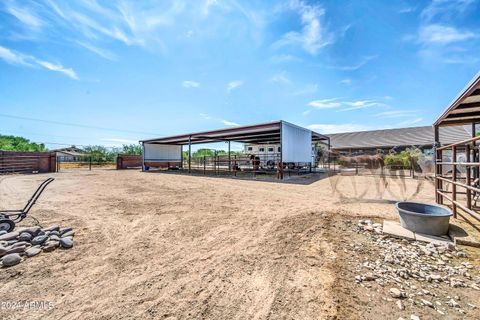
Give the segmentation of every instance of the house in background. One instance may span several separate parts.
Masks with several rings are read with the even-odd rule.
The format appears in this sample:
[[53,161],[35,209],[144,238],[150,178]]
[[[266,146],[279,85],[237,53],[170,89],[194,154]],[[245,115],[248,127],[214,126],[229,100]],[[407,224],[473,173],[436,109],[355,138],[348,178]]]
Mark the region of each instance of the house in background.
[[[424,126],[420,127],[416,127],[378,130],[330,134],[326,134],[330,139],[331,149],[342,153],[357,154],[365,154],[376,153],[380,151],[387,153],[393,149],[398,152],[413,147],[419,148],[426,154],[431,154],[433,151],[433,145],[435,140],[434,133],[434,128],[431,126]],[[450,127],[442,127],[439,132],[442,144],[448,144],[464,140],[471,138],[471,128],[462,126],[452,126]]]
[[65,148],[63,148],[51,150],[51,152],[55,152],[58,161],[65,162],[72,162],[79,161],[86,155],[85,151],[73,145],[72,146]]

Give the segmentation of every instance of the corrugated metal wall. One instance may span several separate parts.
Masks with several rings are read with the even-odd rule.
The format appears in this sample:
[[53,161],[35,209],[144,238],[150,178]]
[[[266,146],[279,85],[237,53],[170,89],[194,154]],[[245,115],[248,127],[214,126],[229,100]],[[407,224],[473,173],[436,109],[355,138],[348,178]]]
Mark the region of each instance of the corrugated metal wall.
[[310,130],[306,129],[284,122],[282,122],[282,162],[312,162],[312,134]]
[[181,161],[181,146],[173,145],[150,144],[144,143],[145,151],[145,161]]

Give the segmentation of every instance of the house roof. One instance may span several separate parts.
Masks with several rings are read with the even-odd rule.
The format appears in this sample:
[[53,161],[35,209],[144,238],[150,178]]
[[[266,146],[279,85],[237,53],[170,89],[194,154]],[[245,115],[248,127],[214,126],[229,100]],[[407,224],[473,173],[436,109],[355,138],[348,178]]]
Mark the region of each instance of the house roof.
[[68,151],[58,150],[54,152],[65,154],[72,156],[85,156],[85,153],[84,152]]
[[[373,148],[387,148],[403,146],[431,146],[434,142],[434,131],[432,126],[424,126],[420,127],[416,127],[378,130],[332,134],[327,134],[330,138],[331,147],[335,149],[350,149]],[[471,133],[464,126],[450,127],[440,128],[440,142],[444,145],[471,138]]]
[[50,150],[52,152],[59,152],[73,156],[81,156],[85,155],[85,151],[73,145],[69,147],[56,149]]
[[478,122],[480,122],[480,71],[475,76],[450,104],[434,124],[436,126],[443,126],[467,124]]
[[[238,126],[231,128],[222,129],[177,135],[139,141],[143,143],[158,144],[166,144],[183,145],[188,144],[191,140],[191,144],[195,144],[215,142],[226,141],[232,141],[244,143],[257,144],[280,143],[282,122],[286,121],[278,121],[242,126]],[[312,131],[312,141],[328,140],[327,136]]]

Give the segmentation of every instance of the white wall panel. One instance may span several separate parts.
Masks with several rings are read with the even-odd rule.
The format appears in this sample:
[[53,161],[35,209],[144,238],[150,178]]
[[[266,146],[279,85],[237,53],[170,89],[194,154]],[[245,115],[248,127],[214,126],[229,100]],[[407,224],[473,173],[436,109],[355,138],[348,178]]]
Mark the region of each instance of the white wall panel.
[[181,157],[181,146],[176,145],[172,145],[152,144],[144,143],[145,151],[145,160],[158,161],[174,161],[172,160],[180,161]]
[[306,129],[284,122],[282,122],[282,158],[283,162],[312,162],[312,134],[310,130]]

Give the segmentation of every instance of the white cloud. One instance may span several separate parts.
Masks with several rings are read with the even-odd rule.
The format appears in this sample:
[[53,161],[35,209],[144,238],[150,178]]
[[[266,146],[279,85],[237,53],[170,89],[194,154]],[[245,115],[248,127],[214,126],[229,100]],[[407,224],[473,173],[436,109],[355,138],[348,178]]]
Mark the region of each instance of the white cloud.
[[43,21],[39,18],[33,13],[29,10],[25,8],[16,7],[11,3],[9,3],[6,8],[8,12],[24,24],[30,27],[35,28],[39,28],[43,25]]
[[27,57],[21,54],[17,53],[14,52],[7,48],[0,46],[0,59],[2,59],[8,63],[12,64],[16,64],[30,66],[30,64],[29,63],[25,61]]
[[13,51],[7,48],[0,46],[0,59],[2,59],[8,63],[16,65],[20,65],[30,67],[40,66],[48,70],[52,71],[59,72],[75,80],[79,80],[79,79],[76,73],[73,69],[64,67],[60,64],[42,60],[32,56]]
[[328,66],[328,68],[340,70],[345,71],[354,71],[359,69],[365,65],[372,60],[378,58],[378,55],[371,55],[369,56],[364,56],[358,63],[351,65],[332,66]]
[[340,111],[348,111],[360,109],[368,108],[370,107],[383,105],[385,104],[382,104],[373,100],[356,100],[358,101],[354,101],[344,102],[344,104],[351,106],[348,108],[343,109]]
[[231,126],[239,126],[239,124],[234,122],[222,119],[220,120],[224,125]]
[[[454,63],[459,64],[475,63],[478,62],[478,55],[472,52],[477,52],[479,35],[477,30],[465,28],[465,23],[462,28],[457,26],[465,19],[467,14],[472,14],[476,9],[471,7],[478,1],[474,0],[432,0],[422,11],[420,15],[420,26],[415,34],[406,35],[403,39],[418,44],[418,56],[425,62],[437,65],[441,63],[448,64]],[[460,45],[462,50],[457,50]]]
[[56,64],[51,62],[39,60],[36,60],[37,63],[45,68],[49,70],[58,72],[62,73],[71,78],[77,80],[79,79],[74,70],[70,68],[66,68],[59,64]]
[[232,81],[227,84],[227,91],[230,92],[235,89],[243,85],[243,81],[237,80],[233,81]]
[[420,16],[423,20],[427,22],[432,20],[436,18],[444,19],[457,18],[461,17],[461,14],[467,11],[467,8],[475,3],[475,0],[432,0],[430,4],[423,9]]
[[291,82],[287,75],[285,71],[283,71],[281,72],[276,74],[272,76],[270,80],[273,82],[281,83],[286,84],[292,83]]
[[424,120],[422,119],[424,118],[419,117],[417,118],[416,118],[409,120],[398,123],[398,126],[408,126],[416,124]]
[[291,31],[284,34],[282,38],[273,45],[277,47],[286,46],[295,46],[299,45],[307,52],[312,55],[316,55],[320,50],[322,48],[332,43],[333,43],[333,34],[327,31],[320,18],[325,15],[325,11],[320,5],[309,5],[300,0],[291,0],[285,8],[294,11],[300,16],[302,27],[302,31]]
[[319,109],[336,109],[343,108],[337,111],[348,111],[367,108],[372,107],[389,107],[385,104],[372,99],[362,100],[346,101],[342,101],[341,98],[330,98],[328,99],[315,100],[308,103],[308,107],[309,106]]
[[186,80],[182,82],[182,86],[186,88],[198,88],[200,85],[200,83],[195,81],[187,80]]
[[82,14],[78,12],[71,12],[69,15],[69,19],[75,22],[77,26],[83,33],[87,38],[94,40],[98,40],[98,33],[109,38],[122,42],[127,45],[143,45],[144,41],[141,39],[132,35],[128,35],[121,26],[117,25],[109,26],[105,26],[88,16]]
[[312,124],[308,126],[307,127],[312,130],[317,131],[320,133],[328,134],[337,133],[349,132],[362,131],[378,129],[374,127],[370,126],[356,124],[350,123],[346,123],[348,124]]
[[103,58],[112,61],[116,61],[117,59],[117,57],[111,52],[107,50],[99,48],[90,44],[78,41],[77,42],[78,44],[83,47],[94,53]]
[[337,108],[342,106],[342,103],[341,103],[337,101],[339,98],[333,98],[329,99],[315,100],[308,103],[309,106],[320,109],[326,109]]
[[212,120],[217,121],[227,126],[239,126],[239,124],[235,122],[223,119],[212,117],[210,115],[203,113],[198,114],[204,119],[208,120]]
[[352,80],[348,78],[346,79],[344,79],[340,81],[341,84],[350,85],[352,82]]
[[437,25],[429,25],[421,28],[419,34],[418,41],[422,43],[431,44],[446,44],[463,41],[477,37],[475,33],[467,31],[461,31],[451,26]]

